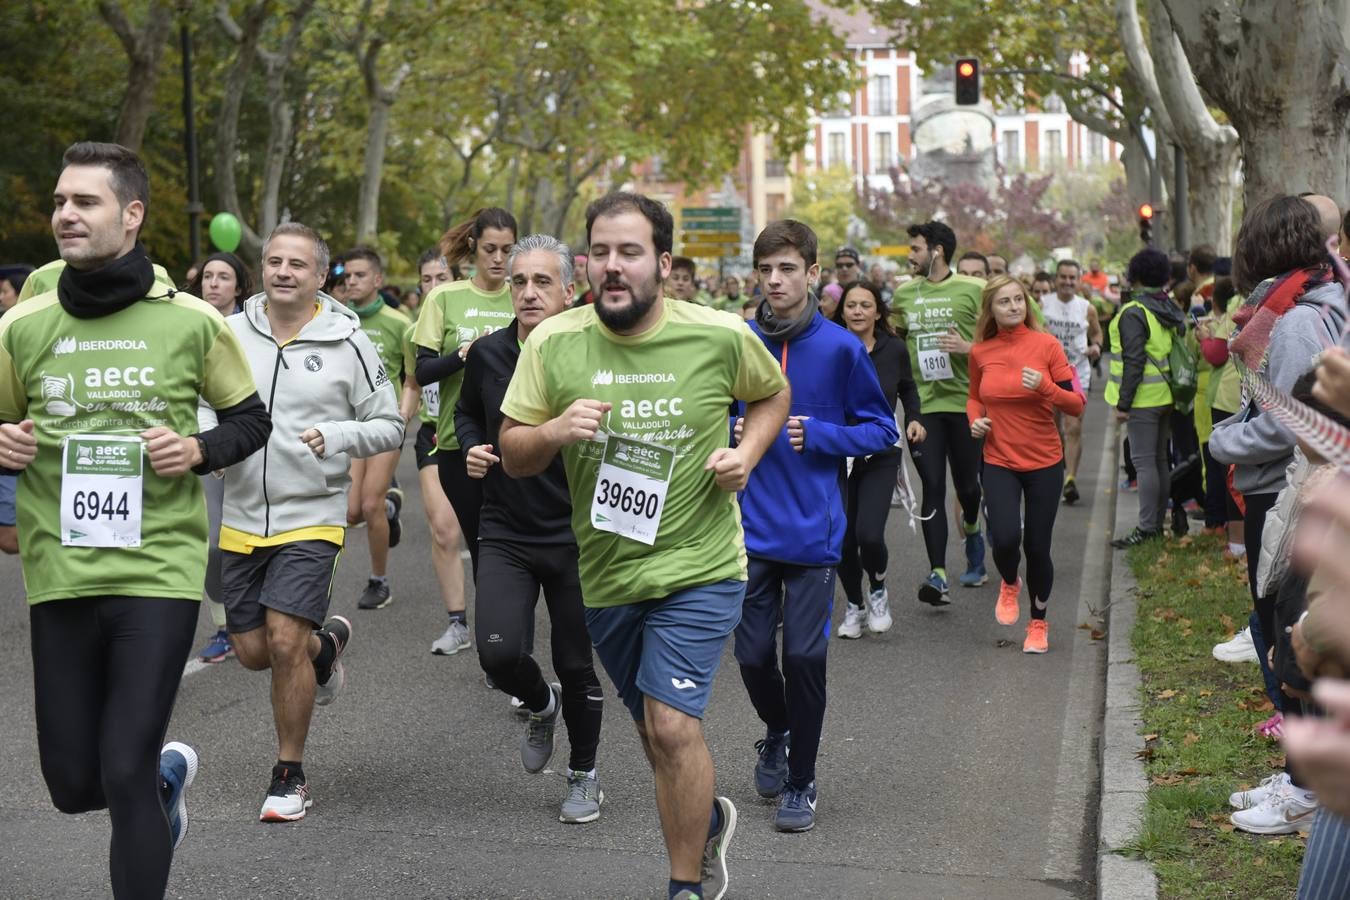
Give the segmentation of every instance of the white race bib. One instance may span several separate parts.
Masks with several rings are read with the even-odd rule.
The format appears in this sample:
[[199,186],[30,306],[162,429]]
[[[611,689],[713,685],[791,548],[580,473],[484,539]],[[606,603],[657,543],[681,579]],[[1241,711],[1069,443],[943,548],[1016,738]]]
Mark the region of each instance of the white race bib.
[[649,545],[655,542],[676,456],[674,448],[610,434],[605,442],[590,513],[591,523],[596,530],[610,532]]
[[439,383],[435,383],[421,388],[421,398],[427,413],[432,417],[438,417],[440,408]]
[[949,353],[938,348],[937,343],[940,333],[921,333],[917,337],[919,371],[923,380],[928,381],[948,380],[954,377]]
[[74,434],[63,438],[60,522],[62,544],[66,546],[131,548],[141,546],[143,471],[143,441],[135,436],[93,435]]

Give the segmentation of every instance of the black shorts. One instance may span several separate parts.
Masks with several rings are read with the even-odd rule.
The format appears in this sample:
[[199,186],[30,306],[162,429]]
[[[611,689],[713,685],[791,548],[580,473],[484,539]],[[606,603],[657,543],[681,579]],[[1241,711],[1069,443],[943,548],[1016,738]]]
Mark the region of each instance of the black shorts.
[[414,444],[417,469],[421,470],[427,467],[437,465],[435,454],[437,444],[436,423],[423,423],[416,434]]
[[329,607],[333,579],[341,547],[326,540],[307,540],[274,546],[257,548],[250,554],[222,550],[221,573],[221,600],[226,608],[227,626],[231,634],[253,630],[265,624],[267,608],[311,621],[317,628],[323,624]]

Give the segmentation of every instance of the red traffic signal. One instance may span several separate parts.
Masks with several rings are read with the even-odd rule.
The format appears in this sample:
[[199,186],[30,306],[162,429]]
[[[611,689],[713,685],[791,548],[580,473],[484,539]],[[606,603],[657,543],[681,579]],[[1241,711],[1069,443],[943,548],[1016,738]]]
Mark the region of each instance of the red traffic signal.
[[1152,226],[1154,214],[1154,210],[1151,204],[1147,203],[1143,203],[1138,208],[1139,235],[1142,243],[1148,246],[1152,246]]
[[979,61],[975,58],[958,58],[955,63],[955,104],[960,105],[978,105],[980,101],[979,72]]

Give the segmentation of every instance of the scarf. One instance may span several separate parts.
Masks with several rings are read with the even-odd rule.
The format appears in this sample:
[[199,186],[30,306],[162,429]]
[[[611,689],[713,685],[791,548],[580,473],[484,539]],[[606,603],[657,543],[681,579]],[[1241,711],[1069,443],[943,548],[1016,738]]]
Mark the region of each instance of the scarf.
[[375,299],[365,306],[352,306],[351,309],[362,319],[368,318],[376,314],[385,304],[383,298],[377,294]]
[[[68,265],[60,273],[57,288],[59,300],[64,310],[74,318],[91,319],[116,313],[147,297],[155,279],[151,262],[142,244],[138,241],[128,253],[97,269],[82,271]],[[174,293],[171,289],[166,297]]]
[[1331,282],[1333,273],[1326,264],[1290,271],[1270,281],[1268,290],[1263,293],[1255,289],[1231,318],[1237,332],[1230,342],[1230,355],[1236,358],[1247,370],[1259,373],[1264,371],[1268,360],[1269,346],[1275,326],[1281,317],[1294,308],[1299,298],[1312,288]]
[[805,330],[810,324],[818,311],[819,301],[815,294],[808,291],[805,309],[798,318],[786,320],[780,319],[774,314],[767,298],[762,300],[756,311],[755,319],[761,331],[766,337],[785,344]]

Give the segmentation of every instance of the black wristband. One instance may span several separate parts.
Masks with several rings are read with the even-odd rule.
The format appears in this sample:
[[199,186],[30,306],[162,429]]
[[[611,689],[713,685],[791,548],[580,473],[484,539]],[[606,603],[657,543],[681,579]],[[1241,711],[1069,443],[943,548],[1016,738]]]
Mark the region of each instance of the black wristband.
[[202,461],[195,468],[209,469],[209,454],[207,444],[199,433],[198,435],[192,435],[199,445]]

